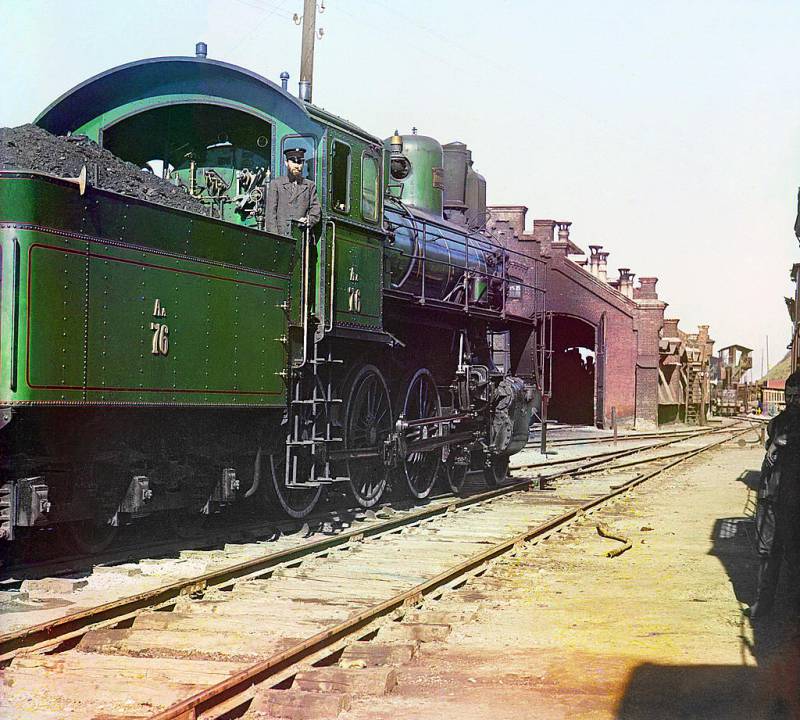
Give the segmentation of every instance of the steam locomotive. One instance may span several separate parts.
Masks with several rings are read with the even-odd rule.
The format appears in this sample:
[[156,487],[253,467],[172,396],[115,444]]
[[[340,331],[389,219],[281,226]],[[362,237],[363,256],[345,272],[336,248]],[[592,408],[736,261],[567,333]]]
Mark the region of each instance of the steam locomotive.
[[[414,134],[380,139],[258,75],[202,55],[147,59],[108,70],[69,91],[39,115],[35,124],[56,136],[85,136],[129,163],[153,170],[204,203],[211,216],[182,211],[97,187],[91,166],[80,178],[64,178],[24,169],[0,170],[0,452],[0,537],[7,546],[33,528],[64,524],[80,547],[94,552],[107,545],[115,528],[147,515],[202,516],[247,503],[273,502],[294,518],[309,514],[329,487],[346,488],[362,508],[378,504],[389,482],[401,483],[415,499],[428,497],[438,477],[458,492],[470,467],[482,470],[490,486],[505,478],[510,456],[525,446],[536,385],[535,371],[523,379],[514,375],[537,321],[510,311],[508,252],[484,233],[485,181],[473,170],[465,147]],[[304,174],[316,182],[324,214],[315,229],[294,226],[290,238],[263,231],[267,184],[282,171],[286,147],[305,148]]]

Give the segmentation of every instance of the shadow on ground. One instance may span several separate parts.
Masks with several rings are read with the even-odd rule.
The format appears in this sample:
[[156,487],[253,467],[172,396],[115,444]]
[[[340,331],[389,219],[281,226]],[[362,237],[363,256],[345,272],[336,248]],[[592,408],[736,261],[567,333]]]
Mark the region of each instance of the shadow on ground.
[[[751,624],[745,615],[741,616],[739,631],[742,665],[660,665],[643,663],[632,672],[617,710],[619,720],[800,720],[800,635],[797,616],[788,605],[785,577],[780,580],[774,614],[769,620]],[[713,554],[720,560],[728,575],[736,598],[744,609],[755,600],[757,564],[754,518],[759,474],[758,470],[746,470],[736,479],[748,487],[748,496],[741,516],[717,519],[712,529]]]

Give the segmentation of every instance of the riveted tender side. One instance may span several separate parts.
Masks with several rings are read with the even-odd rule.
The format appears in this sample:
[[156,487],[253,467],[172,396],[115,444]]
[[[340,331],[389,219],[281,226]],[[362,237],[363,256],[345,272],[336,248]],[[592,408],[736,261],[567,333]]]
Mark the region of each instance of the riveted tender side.
[[[2,431],[4,493],[16,495],[1,521],[7,537],[18,527],[88,519],[99,512],[102,522],[118,524],[133,516],[177,506],[204,506],[217,497],[220,505],[247,489],[235,474],[249,473],[265,422],[286,407],[285,367],[291,275],[297,252],[296,241],[143,202],[89,187],[83,196],[72,182],[34,173],[4,172],[0,174],[0,228],[3,260],[0,362],[0,406],[8,426]],[[203,468],[199,482],[190,479],[197,467]]]

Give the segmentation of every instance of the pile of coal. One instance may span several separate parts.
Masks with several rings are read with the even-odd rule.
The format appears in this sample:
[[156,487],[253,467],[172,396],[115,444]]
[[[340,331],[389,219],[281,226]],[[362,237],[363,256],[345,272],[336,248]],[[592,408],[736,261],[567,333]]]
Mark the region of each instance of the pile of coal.
[[82,135],[66,137],[55,136],[31,123],[13,128],[0,128],[0,170],[31,170],[62,177],[77,177],[85,165],[87,169],[87,180],[89,185],[173,208],[206,215],[212,214],[209,207],[183,189],[155,175],[119,158]]

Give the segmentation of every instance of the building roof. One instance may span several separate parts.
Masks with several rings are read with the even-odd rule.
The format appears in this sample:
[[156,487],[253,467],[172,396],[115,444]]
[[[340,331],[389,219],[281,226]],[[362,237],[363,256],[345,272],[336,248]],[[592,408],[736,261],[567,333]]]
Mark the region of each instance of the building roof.
[[732,349],[736,349],[742,352],[751,352],[754,350],[742,345],[734,344],[719,349],[718,353],[720,353],[726,350]]
[[[780,362],[773,366],[761,380],[763,382],[780,381],[782,384],[791,372],[791,353],[787,353]],[[783,384],[779,385],[782,389]]]

